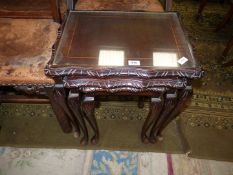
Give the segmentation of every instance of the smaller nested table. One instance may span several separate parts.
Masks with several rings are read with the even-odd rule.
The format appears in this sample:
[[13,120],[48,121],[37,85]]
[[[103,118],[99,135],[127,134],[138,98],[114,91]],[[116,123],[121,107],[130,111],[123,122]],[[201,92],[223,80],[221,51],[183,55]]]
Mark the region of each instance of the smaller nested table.
[[141,141],[154,143],[161,138],[161,133],[166,126],[173,120],[184,106],[192,93],[191,79],[202,77],[202,72],[194,59],[191,48],[182,30],[179,19],[176,13],[145,13],[131,12],[71,11],[68,15],[59,33],[58,39],[54,47],[53,55],[45,70],[47,76],[54,78],[56,85],[49,90],[50,100],[63,131],[68,132],[72,129],[78,134],[82,134],[81,143],[87,145],[89,138],[89,134],[86,124],[89,123],[95,133],[90,142],[95,143],[99,140],[100,135],[97,123],[94,114],[96,104],[95,100],[97,96],[104,96],[108,95],[150,97],[150,111],[147,118],[142,127],[141,134]]

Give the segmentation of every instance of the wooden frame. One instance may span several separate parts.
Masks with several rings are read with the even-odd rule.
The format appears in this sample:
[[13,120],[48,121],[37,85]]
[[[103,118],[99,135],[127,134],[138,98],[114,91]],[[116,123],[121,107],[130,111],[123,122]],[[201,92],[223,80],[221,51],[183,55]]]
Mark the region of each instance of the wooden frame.
[[50,6],[50,10],[30,10],[26,11],[22,10],[16,11],[17,10],[7,11],[9,10],[0,9],[0,17],[15,18],[24,18],[31,19],[29,18],[35,19],[40,18],[44,19],[48,19],[53,18],[53,20],[60,23],[61,22],[61,18],[59,4],[59,0],[48,0],[48,6]]

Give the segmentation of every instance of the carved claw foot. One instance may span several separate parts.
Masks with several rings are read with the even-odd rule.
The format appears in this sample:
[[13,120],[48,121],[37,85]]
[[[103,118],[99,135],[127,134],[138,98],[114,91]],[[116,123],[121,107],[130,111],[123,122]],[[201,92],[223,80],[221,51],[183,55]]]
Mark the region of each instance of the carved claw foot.
[[150,137],[149,141],[151,144],[155,144],[157,141],[155,137]]
[[156,139],[159,141],[163,141],[163,136],[159,134],[160,135],[156,136]]
[[141,137],[141,141],[145,144],[148,144],[149,143],[149,139],[146,135],[142,135]]
[[96,135],[91,138],[91,143],[95,145],[96,144],[98,143],[99,139],[100,138]]
[[86,137],[82,137],[80,141],[80,144],[84,146],[88,144],[88,139]]
[[80,137],[80,133],[76,131],[75,130],[73,134],[74,138],[79,138]]
[[157,136],[155,137],[151,137],[149,140],[150,143],[153,144],[154,144],[158,141],[163,141],[163,137],[161,136]]

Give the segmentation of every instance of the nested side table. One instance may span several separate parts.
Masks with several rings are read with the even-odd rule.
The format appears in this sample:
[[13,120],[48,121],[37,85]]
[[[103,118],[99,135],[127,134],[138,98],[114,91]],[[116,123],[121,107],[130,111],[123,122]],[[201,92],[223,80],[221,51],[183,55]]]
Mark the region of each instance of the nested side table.
[[91,139],[91,143],[96,143],[101,137],[94,114],[97,96],[109,96],[107,95],[148,97],[150,100],[150,111],[145,122],[142,124],[141,139],[144,143],[156,143],[157,140],[161,140],[161,135],[163,130],[179,113],[186,104],[192,93],[192,79],[199,78],[202,76],[202,72],[195,60],[193,56],[191,47],[184,34],[176,13],[145,13],[131,12],[71,11],[68,15],[66,21],[61,27],[57,41],[54,46],[53,56],[45,69],[45,74],[50,77],[54,78],[56,85],[50,89],[49,93],[51,103],[58,120],[64,131],[72,128],[77,134],[82,136],[81,141],[82,144],[87,144],[89,140],[89,132],[86,126],[88,122],[95,134]]

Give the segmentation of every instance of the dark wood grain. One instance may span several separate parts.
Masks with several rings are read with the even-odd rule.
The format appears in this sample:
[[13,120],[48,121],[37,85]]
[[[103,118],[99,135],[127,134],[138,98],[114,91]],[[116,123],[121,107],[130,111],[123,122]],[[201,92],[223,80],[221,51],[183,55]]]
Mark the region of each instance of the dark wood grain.
[[57,22],[61,22],[61,18],[60,13],[59,4],[58,0],[35,0],[37,1],[31,0],[3,0],[1,1],[0,2],[0,17],[15,18],[39,19],[43,18],[48,19],[54,18],[52,19]]

